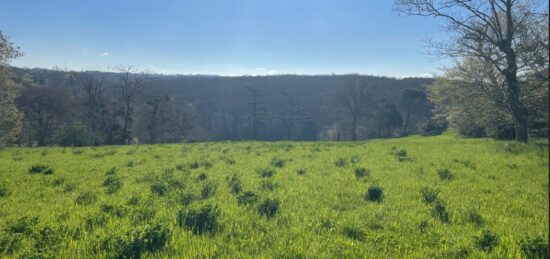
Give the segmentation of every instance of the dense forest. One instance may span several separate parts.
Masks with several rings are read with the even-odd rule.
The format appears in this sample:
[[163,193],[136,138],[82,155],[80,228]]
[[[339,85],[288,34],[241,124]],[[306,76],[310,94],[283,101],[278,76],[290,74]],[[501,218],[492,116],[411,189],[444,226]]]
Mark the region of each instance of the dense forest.
[[118,68],[112,73],[91,71],[83,72],[72,72],[57,70],[13,68],[14,81],[23,88],[15,103],[24,116],[22,131],[17,143],[25,145],[86,145],[175,142],[189,141],[249,140],[352,140],[399,136],[412,133],[420,133],[431,117],[431,104],[426,98],[425,87],[434,81],[426,78],[408,78],[402,79],[357,75],[327,75],[311,76],[289,75],[267,76],[244,76],[240,77],[164,75],[148,74],[127,66]]

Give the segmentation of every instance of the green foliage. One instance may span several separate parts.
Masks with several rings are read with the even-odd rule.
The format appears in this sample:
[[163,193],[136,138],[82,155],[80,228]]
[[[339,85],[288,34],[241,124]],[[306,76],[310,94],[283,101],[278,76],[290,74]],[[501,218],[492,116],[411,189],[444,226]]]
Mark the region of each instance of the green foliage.
[[519,247],[520,246],[522,254],[527,258],[537,258],[541,259],[546,258],[550,258],[549,251],[549,244],[547,240],[541,235],[536,235],[538,236],[528,237],[518,242]]
[[366,236],[366,235],[363,230],[355,226],[351,226],[345,225],[342,231],[344,235],[345,236],[351,239],[359,241],[364,241]]
[[28,172],[32,174],[39,174],[50,175],[54,173],[54,170],[48,166],[47,165],[43,165],[37,164],[39,165],[34,165],[29,168]]
[[439,190],[437,189],[431,188],[427,186],[423,187],[422,187],[420,191],[422,201],[427,204],[432,204],[435,202],[439,201],[438,194],[439,196]]
[[257,173],[262,177],[266,178],[271,177],[274,175],[275,171],[273,169],[269,168],[259,168],[261,169],[257,169]]
[[479,237],[474,237],[474,244],[480,249],[486,252],[491,252],[499,243],[499,236],[489,230],[484,230]]
[[202,186],[201,193],[201,199],[206,199],[212,196],[216,192],[217,188],[217,184],[213,182],[207,182]]
[[441,200],[437,200],[433,205],[431,212],[431,216],[436,219],[439,220],[444,223],[448,223],[450,219],[449,220],[449,215],[446,208],[446,204],[442,201]]
[[115,175],[108,175],[105,179],[103,183],[103,185],[105,188],[105,192],[110,195],[115,193],[119,191],[122,188],[123,184],[122,180],[117,176]]
[[354,171],[356,178],[360,178],[367,177],[371,174],[370,173],[367,169],[363,168],[355,168]]
[[102,241],[102,249],[110,253],[113,258],[140,258],[144,252],[153,252],[162,249],[167,243],[169,236],[169,230],[165,225],[158,223],[153,224],[149,224],[137,228],[125,234],[112,234],[110,235]]
[[0,197],[4,197],[9,195],[11,193],[10,189],[9,189],[7,184],[3,182],[0,182]]
[[281,159],[274,157],[271,162],[271,165],[274,167],[279,168],[283,168],[285,164],[285,161]]
[[278,212],[279,211],[280,203],[278,199],[274,198],[268,198],[263,201],[263,202],[259,204],[258,208],[258,212],[262,215],[268,217],[266,218],[271,218],[275,216]]
[[446,168],[442,168],[437,171],[437,173],[441,180],[452,180],[454,178],[454,174],[448,169]]
[[247,191],[237,196],[237,201],[239,205],[250,205],[256,203],[258,200],[258,195],[251,191]]
[[76,196],[75,202],[80,205],[90,205],[96,202],[98,198],[97,199],[97,195],[93,192],[88,191],[80,193],[77,197]]
[[220,212],[217,206],[213,206],[208,204],[206,205],[198,206],[194,206],[182,209],[178,211],[176,219],[178,225],[183,228],[190,231],[194,234],[198,235],[206,233],[214,233],[219,227],[218,223],[218,219],[220,215]]
[[237,176],[236,175],[232,175],[229,179],[229,186],[231,193],[235,194],[239,194],[242,190],[242,187],[241,182]]
[[384,193],[383,194],[383,189],[379,186],[370,186],[365,194],[365,200],[379,203],[383,201]]

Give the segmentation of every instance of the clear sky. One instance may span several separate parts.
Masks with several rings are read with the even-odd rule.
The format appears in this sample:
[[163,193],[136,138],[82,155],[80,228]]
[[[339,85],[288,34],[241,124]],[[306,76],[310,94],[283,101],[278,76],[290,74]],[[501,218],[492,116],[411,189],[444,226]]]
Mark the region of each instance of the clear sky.
[[426,54],[425,39],[444,39],[446,35],[440,30],[442,21],[424,17],[402,17],[393,11],[393,1],[389,0],[196,0],[192,1],[176,0],[165,1],[125,0],[14,0],[3,2],[0,11],[0,30],[20,47],[26,55],[12,63],[17,66],[51,68],[55,66],[72,70],[94,69],[105,70],[118,64],[129,64],[159,73],[238,75],[277,74],[335,74],[354,73],[400,77],[409,76],[424,76],[439,72],[439,68],[449,62]]

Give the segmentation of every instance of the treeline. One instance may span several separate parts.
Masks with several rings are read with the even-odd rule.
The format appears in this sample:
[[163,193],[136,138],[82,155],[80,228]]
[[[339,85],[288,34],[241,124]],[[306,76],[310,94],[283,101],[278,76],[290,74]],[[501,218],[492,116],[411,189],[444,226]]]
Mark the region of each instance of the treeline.
[[127,66],[117,68],[112,72],[77,72],[54,70],[12,68],[12,80],[22,88],[14,104],[23,116],[20,134],[14,142],[21,145],[32,146],[54,145],[71,146],[146,143],[169,143],[187,141],[257,140],[353,140],[394,137],[415,133],[421,133],[431,117],[431,103],[426,99],[425,86],[432,84],[432,79],[416,78],[399,79],[358,75],[299,76],[295,75],[226,77],[216,76],[172,76],[148,74]]

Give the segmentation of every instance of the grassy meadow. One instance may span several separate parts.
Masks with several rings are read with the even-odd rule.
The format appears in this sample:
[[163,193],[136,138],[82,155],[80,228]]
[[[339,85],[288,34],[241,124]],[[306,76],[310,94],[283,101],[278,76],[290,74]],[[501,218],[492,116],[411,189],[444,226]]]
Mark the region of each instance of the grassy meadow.
[[544,140],[524,144],[486,139],[463,139],[448,133],[435,137],[412,136],[407,138],[358,142],[224,142],[154,145],[69,148],[7,148],[0,150],[0,257],[13,258],[246,258],[511,258],[545,256],[549,228],[548,142]]

